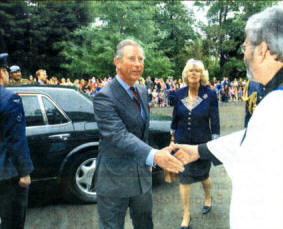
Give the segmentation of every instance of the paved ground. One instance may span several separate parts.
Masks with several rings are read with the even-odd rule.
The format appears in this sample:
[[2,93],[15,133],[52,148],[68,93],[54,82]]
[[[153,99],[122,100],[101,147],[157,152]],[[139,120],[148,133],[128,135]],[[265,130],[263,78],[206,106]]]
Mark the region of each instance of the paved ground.
[[[82,229],[98,229],[97,218],[97,212],[96,205],[74,205],[65,203],[61,200],[59,191],[53,184],[49,183],[40,191],[33,191],[31,194],[31,206],[28,210],[26,224],[27,229]],[[212,167],[211,172],[213,204],[213,210],[207,215],[203,216],[201,213],[203,198],[203,192],[200,183],[192,185],[191,198],[191,205],[192,225],[193,229],[229,229],[229,208],[231,192],[231,183],[222,165],[217,167]],[[156,229],[178,229],[182,216],[182,212],[180,200],[178,192],[178,181],[171,184],[164,183],[160,177],[155,180],[153,188],[153,218]],[[241,129],[243,125],[244,103],[238,103],[236,104],[220,104],[221,134],[222,135]],[[152,112],[161,113],[164,115],[170,115],[172,111],[170,108],[153,108]],[[132,229],[131,222],[128,214],[126,220],[125,229]]]

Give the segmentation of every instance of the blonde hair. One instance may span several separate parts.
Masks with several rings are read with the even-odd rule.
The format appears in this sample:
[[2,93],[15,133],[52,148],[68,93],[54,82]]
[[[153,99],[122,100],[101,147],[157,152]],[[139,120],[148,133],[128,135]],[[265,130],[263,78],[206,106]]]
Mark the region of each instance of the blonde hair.
[[183,83],[184,81],[187,86],[188,84],[188,78],[187,76],[188,70],[196,66],[196,67],[202,71],[202,73],[200,79],[200,84],[204,86],[208,85],[209,79],[209,74],[207,70],[206,70],[202,61],[200,60],[196,60],[192,58],[188,60],[183,70],[182,75]]
[[36,77],[40,76],[41,72],[42,73],[47,71],[44,69],[40,69],[36,71]]

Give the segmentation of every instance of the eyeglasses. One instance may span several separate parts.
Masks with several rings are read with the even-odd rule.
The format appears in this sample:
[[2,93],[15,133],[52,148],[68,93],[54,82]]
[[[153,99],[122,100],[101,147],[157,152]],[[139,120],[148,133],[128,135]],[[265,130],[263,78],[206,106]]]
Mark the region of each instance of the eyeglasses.
[[244,54],[246,50],[246,45],[242,44],[240,47],[242,53]]

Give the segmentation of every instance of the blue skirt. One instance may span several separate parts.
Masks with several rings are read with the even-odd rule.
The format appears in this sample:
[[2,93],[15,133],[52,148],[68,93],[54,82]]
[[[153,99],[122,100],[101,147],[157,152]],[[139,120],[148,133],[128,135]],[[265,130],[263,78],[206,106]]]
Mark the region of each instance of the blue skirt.
[[198,182],[205,180],[209,177],[209,174],[211,166],[211,161],[207,160],[200,160],[200,159],[196,161],[185,165],[185,169],[183,172],[179,173],[179,180],[181,184],[190,184]]

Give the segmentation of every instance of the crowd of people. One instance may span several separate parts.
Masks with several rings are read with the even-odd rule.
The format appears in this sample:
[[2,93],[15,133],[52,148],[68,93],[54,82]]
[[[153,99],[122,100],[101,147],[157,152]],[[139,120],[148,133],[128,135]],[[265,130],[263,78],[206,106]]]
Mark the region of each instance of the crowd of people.
[[[10,69],[10,78],[9,85],[26,84],[56,85],[67,86],[73,86],[77,87],[80,91],[87,94],[92,97],[108,82],[112,80],[113,77],[110,76],[101,78],[93,77],[88,78],[90,79],[76,79],[72,81],[70,78],[66,78],[64,77],[60,79],[55,76],[47,77],[46,70],[40,69],[36,71],[36,78],[30,75],[28,79],[22,78],[21,74],[21,70],[19,66],[13,65]],[[177,80],[172,77],[169,77],[165,79],[161,78],[154,78],[149,76],[145,79],[141,77],[137,82],[139,84],[145,85],[148,91],[149,99],[149,104],[153,107],[164,107],[168,106],[168,96],[170,91],[173,91],[186,86],[182,78]],[[216,79],[216,77],[212,77],[212,79],[208,82],[208,86],[216,92],[219,101],[224,102],[239,101],[243,101],[245,87],[247,84],[246,80],[234,78],[231,82],[228,77],[224,77],[222,81]]]

